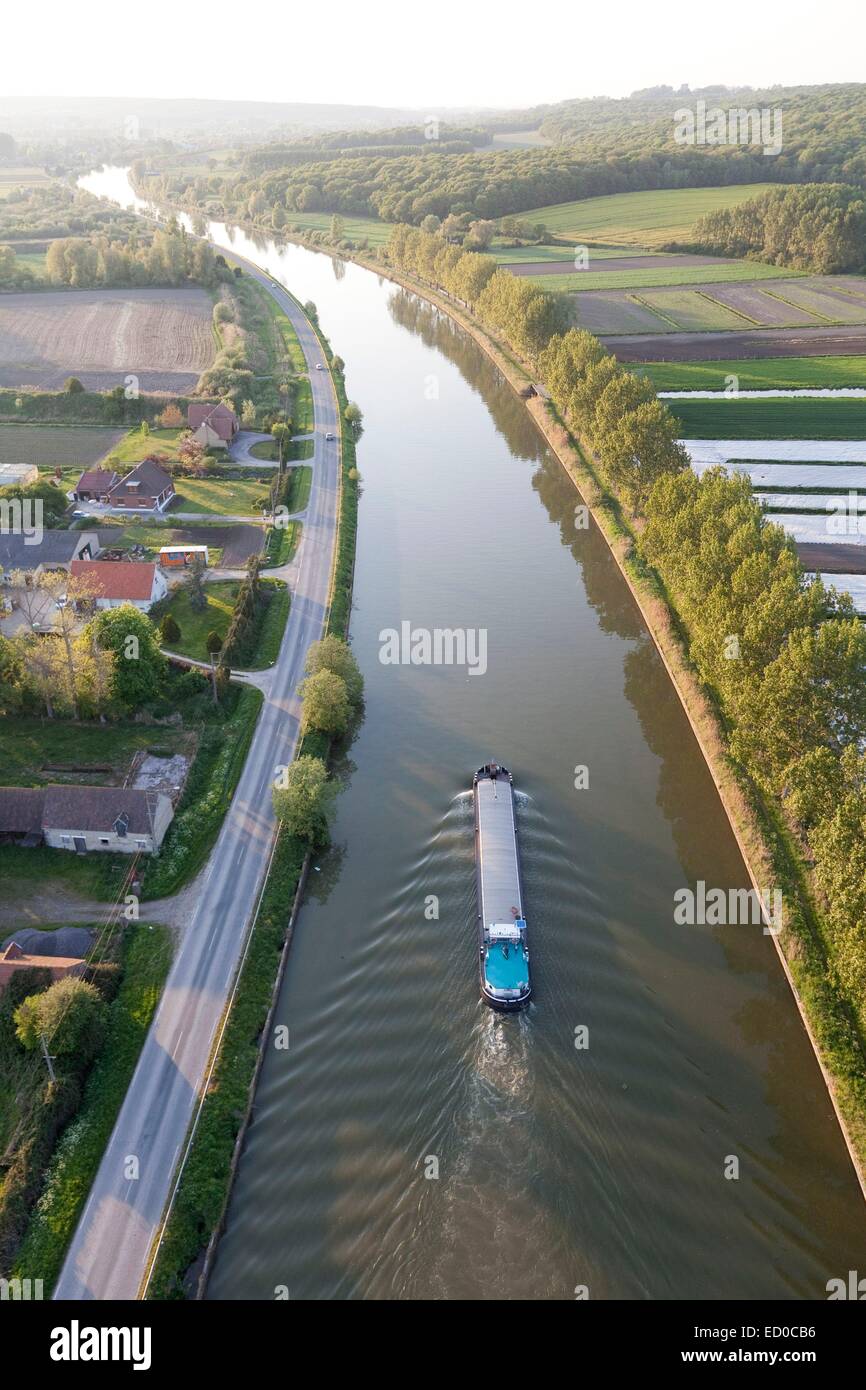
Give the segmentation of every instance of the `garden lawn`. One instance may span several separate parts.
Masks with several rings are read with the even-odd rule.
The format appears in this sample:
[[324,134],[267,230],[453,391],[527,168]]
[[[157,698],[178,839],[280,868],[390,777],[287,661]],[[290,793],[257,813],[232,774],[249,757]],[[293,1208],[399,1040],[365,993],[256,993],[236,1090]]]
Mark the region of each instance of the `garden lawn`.
[[178,491],[169,513],[198,513],[216,516],[260,516],[262,503],[267,503],[269,483],[250,479],[193,478],[184,477],[177,480],[176,485]]
[[172,460],[178,460],[178,446],[182,430],[155,428],[144,434],[138,427],[131,430],[109,449],[102,462],[104,468],[124,472],[145,458],[155,455],[163,455]]
[[187,589],[182,586],[173,592],[169,609],[181,631],[180,640],[165,644],[168,649],[180,655],[206,662],[210,660],[205,641],[209,632],[214,631],[224,638],[229,626],[240,585],[240,580],[205,582],[204,587],[208,602],[205,609],[200,612],[191,609]]

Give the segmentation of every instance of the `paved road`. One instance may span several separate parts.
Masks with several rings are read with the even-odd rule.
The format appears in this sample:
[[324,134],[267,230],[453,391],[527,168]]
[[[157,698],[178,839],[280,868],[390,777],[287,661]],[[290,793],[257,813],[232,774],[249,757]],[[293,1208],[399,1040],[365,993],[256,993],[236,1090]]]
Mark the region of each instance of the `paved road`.
[[[337,432],[337,405],[330,373],[310,370],[316,424],[312,488],[297,562],[298,577],[284,638],[242,776],[213,852],[197,902],[170,973],[163,996],[55,1290],[54,1299],[132,1299],[137,1298],[203,1080],[214,1036],[233,982],[247,927],[262,880],[275,828],[270,795],[275,766],[291,761],[298,733],[298,705],[295,694],[310,643],[321,636],[329,586],[336,522],[339,471],[338,442],[325,442],[325,432]],[[269,289],[295,326],[309,368],[322,358],[321,345],[292,299],[252,266],[245,267]],[[126,1175],[137,1159],[139,1177]]]

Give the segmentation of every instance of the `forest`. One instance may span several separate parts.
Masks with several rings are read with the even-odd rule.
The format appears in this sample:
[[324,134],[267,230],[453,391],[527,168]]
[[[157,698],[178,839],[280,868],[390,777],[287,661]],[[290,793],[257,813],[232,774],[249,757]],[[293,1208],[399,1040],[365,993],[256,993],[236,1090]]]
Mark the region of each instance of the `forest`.
[[[286,212],[334,212],[418,225],[425,216],[468,212],[477,217],[496,218],[560,202],[621,192],[764,182],[792,183],[829,182],[866,187],[866,84],[808,88],[657,90],[620,100],[606,98],[566,103],[534,113],[514,113],[515,128],[535,124],[552,143],[528,148],[489,149],[490,132],[510,123],[504,116],[490,121],[481,135],[471,130],[439,130],[439,139],[419,139],[424,130],[412,127],[375,136],[375,149],[368,134],[357,149],[344,132],[336,149],[321,137],[284,147],[266,146],[245,155],[242,167],[206,173],[143,174],[138,180],[152,196],[224,216],[248,217],[250,200],[261,198],[268,207]],[[780,151],[769,154],[758,144],[680,144],[675,137],[676,111],[692,109],[700,99],[710,108],[757,108],[781,112]],[[464,153],[449,152],[449,141],[469,137],[476,148]]]
[[733,208],[717,210],[698,220],[693,231],[694,249],[719,256],[744,257],[825,274],[862,271],[866,262],[866,203],[863,192],[849,185],[835,184],[809,184],[798,186],[774,189]]

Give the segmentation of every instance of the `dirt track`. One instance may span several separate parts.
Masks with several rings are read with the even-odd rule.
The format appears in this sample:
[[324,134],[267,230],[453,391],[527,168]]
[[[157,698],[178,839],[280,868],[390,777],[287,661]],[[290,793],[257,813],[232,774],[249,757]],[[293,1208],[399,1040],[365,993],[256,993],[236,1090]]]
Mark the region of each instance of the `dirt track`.
[[858,324],[824,328],[802,328],[782,330],[759,329],[740,332],[720,332],[648,334],[603,337],[603,344],[622,361],[664,361],[679,362],[749,358],[844,355],[866,354],[866,329]]

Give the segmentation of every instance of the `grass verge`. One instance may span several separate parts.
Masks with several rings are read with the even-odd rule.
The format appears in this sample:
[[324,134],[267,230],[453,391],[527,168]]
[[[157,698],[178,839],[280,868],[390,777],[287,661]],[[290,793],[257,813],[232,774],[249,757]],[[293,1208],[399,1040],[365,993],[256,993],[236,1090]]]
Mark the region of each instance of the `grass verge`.
[[242,770],[263,699],[261,691],[246,686],[240,692],[233,712],[226,723],[206,727],[202,733],[197,754],[189,773],[182,797],[162,846],[160,855],[146,866],[141,898],[153,899],[173,894],[196,873],[205,861],[215,841]]

